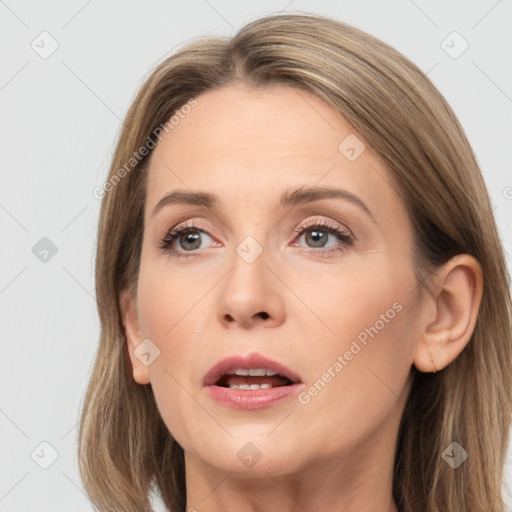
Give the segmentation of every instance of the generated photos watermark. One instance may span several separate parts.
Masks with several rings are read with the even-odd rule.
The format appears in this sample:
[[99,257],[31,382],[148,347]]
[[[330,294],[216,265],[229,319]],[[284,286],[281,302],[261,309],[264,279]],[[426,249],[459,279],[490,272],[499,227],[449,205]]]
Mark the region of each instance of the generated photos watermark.
[[94,197],[99,200],[103,198],[106,193],[114,189],[116,185],[138,165],[144,157],[148,155],[151,150],[156,147],[157,143],[154,138],[161,140],[164,133],[168,133],[178,125],[182,119],[192,111],[190,110],[198,104],[196,98],[191,98],[181,108],[176,110],[173,116],[165,123],[158,126],[146,140],[145,144],[132,154],[132,156],[105,182],[100,186],[95,187],[92,192]]
[[369,338],[374,339],[380,332],[403,308],[399,302],[394,302],[391,307],[385,313],[381,314],[374,324],[361,331],[352,342],[349,348],[342,355],[338,355],[336,359],[325,371],[320,378],[315,381],[307,390],[298,394],[298,401],[303,405],[309,404],[312,398],[316,397],[326,386],[330,382],[347,366],[362,349],[368,345]]

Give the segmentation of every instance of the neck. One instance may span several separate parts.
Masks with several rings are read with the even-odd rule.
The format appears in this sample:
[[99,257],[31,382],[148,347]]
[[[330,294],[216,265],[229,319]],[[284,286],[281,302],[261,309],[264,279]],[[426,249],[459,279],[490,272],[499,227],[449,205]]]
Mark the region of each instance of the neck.
[[187,491],[187,512],[218,512],[235,510],[241,512],[301,512],[325,509],[340,512],[399,512],[392,497],[393,471],[395,443],[389,443],[390,433],[395,439],[398,426],[391,418],[387,425],[383,425],[369,438],[365,438],[348,452],[333,455],[328,459],[308,460],[307,467],[298,468],[292,473],[286,471],[287,465],[277,468],[264,466],[262,458],[251,470],[237,472],[237,466],[223,470],[214,467],[186,451],[185,456]]
[[[308,479],[308,472],[298,475],[274,476],[269,473],[266,478],[250,479],[237,477],[228,472],[218,473],[216,479],[210,478],[195,482],[187,494],[187,512],[216,512],[236,510],[242,512],[301,512],[325,509],[340,512],[359,512],[363,510],[370,512],[398,512],[389,489],[380,483],[382,475],[367,475],[363,478],[347,480],[339,476],[316,470]],[[376,487],[375,482],[379,482]]]

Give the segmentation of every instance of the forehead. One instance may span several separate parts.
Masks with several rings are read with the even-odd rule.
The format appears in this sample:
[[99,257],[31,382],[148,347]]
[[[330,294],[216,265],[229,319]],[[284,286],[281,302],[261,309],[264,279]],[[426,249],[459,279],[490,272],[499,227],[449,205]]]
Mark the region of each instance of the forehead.
[[[197,105],[190,109],[169,132],[164,135],[152,154],[147,187],[146,215],[164,194],[176,188],[210,192],[219,197],[221,203],[230,199],[240,204],[260,203],[263,197],[278,202],[283,190],[305,186],[340,187],[365,198],[366,204],[373,204],[375,209],[399,209],[404,214],[396,194],[389,185],[389,177],[384,165],[368,144],[364,143],[347,121],[323,100],[310,93],[283,85],[276,85],[264,88],[250,88],[242,86],[231,86],[206,92],[196,97]],[[342,153],[346,141],[361,154],[352,160]]]
[[164,138],[155,151],[157,155],[167,149],[180,148],[179,155],[181,160],[205,158],[213,149],[218,155],[225,150],[231,153],[239,153],[239,158],[276,153],[283,157],[288,149],[289,156],[295,156],[299,153],[310,153],[318,157],[327,150],[325,158],[332,157],[332,149],[336,150],[341,137],[354,131],[350,125],[333,109],[319,98],[305,91],[282,85],[274,85],[263,88],[252,88],[234,85],[206,92],[196,97],[197,105],[190,109],[189,113],[181,116],[180,120]]

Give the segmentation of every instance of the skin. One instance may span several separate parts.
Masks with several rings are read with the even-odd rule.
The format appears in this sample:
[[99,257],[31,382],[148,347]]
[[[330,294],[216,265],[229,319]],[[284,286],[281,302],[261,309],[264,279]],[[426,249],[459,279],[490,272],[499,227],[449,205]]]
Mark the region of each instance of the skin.
[[[152,385],[160,412],[170,432],[186,452],[187,509],[209,512],[230,510],[249,511],[397,511],[391,492],[394,450],[401,416],[410,389],[412,364],[422,371],[441,370],[457,357],[469,340],[475,324],[482,291],[482,275],[477,260],[461,254],[440,267],[433,277],[432,293],[425,293],[415,280],[411,251],[412,228],[403,202],[391,185],[391,175],[369,145],[355,161],[350,161],[337,149],[341,141],[355,132],[346,120],[318,97],[283,86],[254,89],[233,85],[197,96],[198,105],[159,142],[153,153],[149,170],[141,264],[136,298],[125,291],[119,296],[135,382]],[[402,308],[306,405],[294,398],[282,400],[264,409],[245,411],[218,404],[208,397],[201,380],[214,363],[229,355],[258,352],[284,364],[301,376],[306,391],[348,350],[359,333],[373,324],[397,302]],[[342,188],[359,197],[370,210],[374,220],[361,208],[344,199],[331,198],[285,208],[279,207],[280,192],[302,186]],[[195,258],[175,258],[157,248],[168,229],[193,221],[203,230]],[[152,216],[153,208],[167,192],[177,189],[210,192],[219,196],[219,210],[179,204],[168,205]],[[318,219],[350,231],[357,241],[340,252],[330,252],[344,243],[325,231],[325,255],[308,234],[294,235],[292,230],[301,225],[314,226]],[[150,366],[143,365],[132,351],[147,337],[161,352]],[[235,250],[248,235],[254,238],[264,252],[249,264]],[[236,453],[250,441],[262,455],[253,467],[245,467]],[[172,244],[176,251],[186,253],[191,244],[183,236]]]

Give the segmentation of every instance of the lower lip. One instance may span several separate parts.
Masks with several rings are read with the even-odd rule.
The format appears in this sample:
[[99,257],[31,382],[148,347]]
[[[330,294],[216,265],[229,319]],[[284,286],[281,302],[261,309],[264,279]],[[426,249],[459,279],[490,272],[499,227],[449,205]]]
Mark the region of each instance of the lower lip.
[[282,386],[264,389],[252,390],[245,390],[228,388],[214,385],[207,386],[207,391],[214,400],[224,405],[235,408],[248,410],[265,408],[283,399],[297,395],[304,386],[304,383],[297,383],[287,386]]

